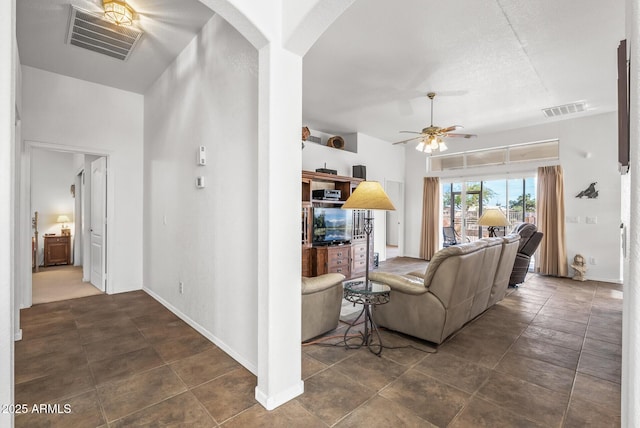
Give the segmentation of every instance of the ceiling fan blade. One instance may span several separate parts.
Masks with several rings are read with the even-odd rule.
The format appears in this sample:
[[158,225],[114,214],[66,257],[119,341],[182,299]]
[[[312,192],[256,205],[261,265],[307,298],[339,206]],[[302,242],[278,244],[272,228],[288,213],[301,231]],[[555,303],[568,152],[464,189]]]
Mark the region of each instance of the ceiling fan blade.
[[399,133],[407,133],[418,134],[422,134],[421,132],[413,131],[399,131]]
[[452,126],[445,128],[441,129],[441,132],[446,133],[450,132],[451,131],[455,131],[455,130],[463,128],[463,126],[459,125],[452,125]]
[[392,144],[392,145],[403,144],[404,144],[413,140],[416,140],[423,137],[421,136],[417,136],[419,137],[414,137],[409,139],[400,141],[393,143]]
[[444,137],[450,137],[465,138],[469,139],[470,138],[474,138],[478,136],[475,134],[466,134],[450,133],[446,133],[445,135],[444,133]]

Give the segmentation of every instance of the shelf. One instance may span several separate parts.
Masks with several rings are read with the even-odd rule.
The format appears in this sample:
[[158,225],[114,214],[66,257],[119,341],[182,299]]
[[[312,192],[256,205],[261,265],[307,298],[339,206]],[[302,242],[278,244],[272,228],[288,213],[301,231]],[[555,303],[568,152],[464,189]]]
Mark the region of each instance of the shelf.
[[345,201],[339,200],[328,200],[316,199],[312,199],[311,202],[314,203],[319,203],[337,205],[342,205],[346,202]]

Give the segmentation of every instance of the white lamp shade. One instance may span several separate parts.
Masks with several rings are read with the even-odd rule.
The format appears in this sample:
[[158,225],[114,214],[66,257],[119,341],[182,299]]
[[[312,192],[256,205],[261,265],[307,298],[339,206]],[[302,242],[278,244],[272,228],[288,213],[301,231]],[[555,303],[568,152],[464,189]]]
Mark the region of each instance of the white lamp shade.
[[67,223],[71,221],[67,215],[59,215],[57,218],[57,223]]

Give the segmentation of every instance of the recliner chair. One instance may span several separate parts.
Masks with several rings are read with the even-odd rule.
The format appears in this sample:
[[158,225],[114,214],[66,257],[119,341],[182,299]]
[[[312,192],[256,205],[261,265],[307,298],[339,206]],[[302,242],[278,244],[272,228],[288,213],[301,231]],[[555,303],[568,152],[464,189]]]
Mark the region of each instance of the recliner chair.
[[342,282],[346,279],[344,275],[336,273],[330,273],[311,278],[303,277],[301,282],[302,302],[302,314],[301,339],[303,342],[332,330],[338,327],[343,295],[343,287]]
[[520,234],[520,241],[518,250],[512,271],[509,281],[509,285],[514,287],[524,282],[528,271],[531,257],[535,252],[539,245],[543,236],[543,233],[537,231],[537,227],[533,224],[529,223],[521,223],[516,225],[512,232]]

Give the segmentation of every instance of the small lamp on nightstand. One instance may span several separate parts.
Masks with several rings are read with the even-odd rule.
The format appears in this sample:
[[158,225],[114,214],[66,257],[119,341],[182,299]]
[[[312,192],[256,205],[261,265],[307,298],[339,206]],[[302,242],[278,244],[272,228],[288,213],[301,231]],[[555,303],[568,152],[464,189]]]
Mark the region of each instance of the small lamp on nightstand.
[[483,226],[488,226],[489,237],[496,237],[496,227],[505,227],[509,225],[509,222],[505,215],[499,207],[494,207],[485,209],[482,215],[478,221],[478,225]]
[[69,223],[70,221],[69,217],[66,215],[59,215],[57,219],[57,223],[62,223],[61,231],[61,235],[64,236],[70,235],[70,230],[65,223]]

